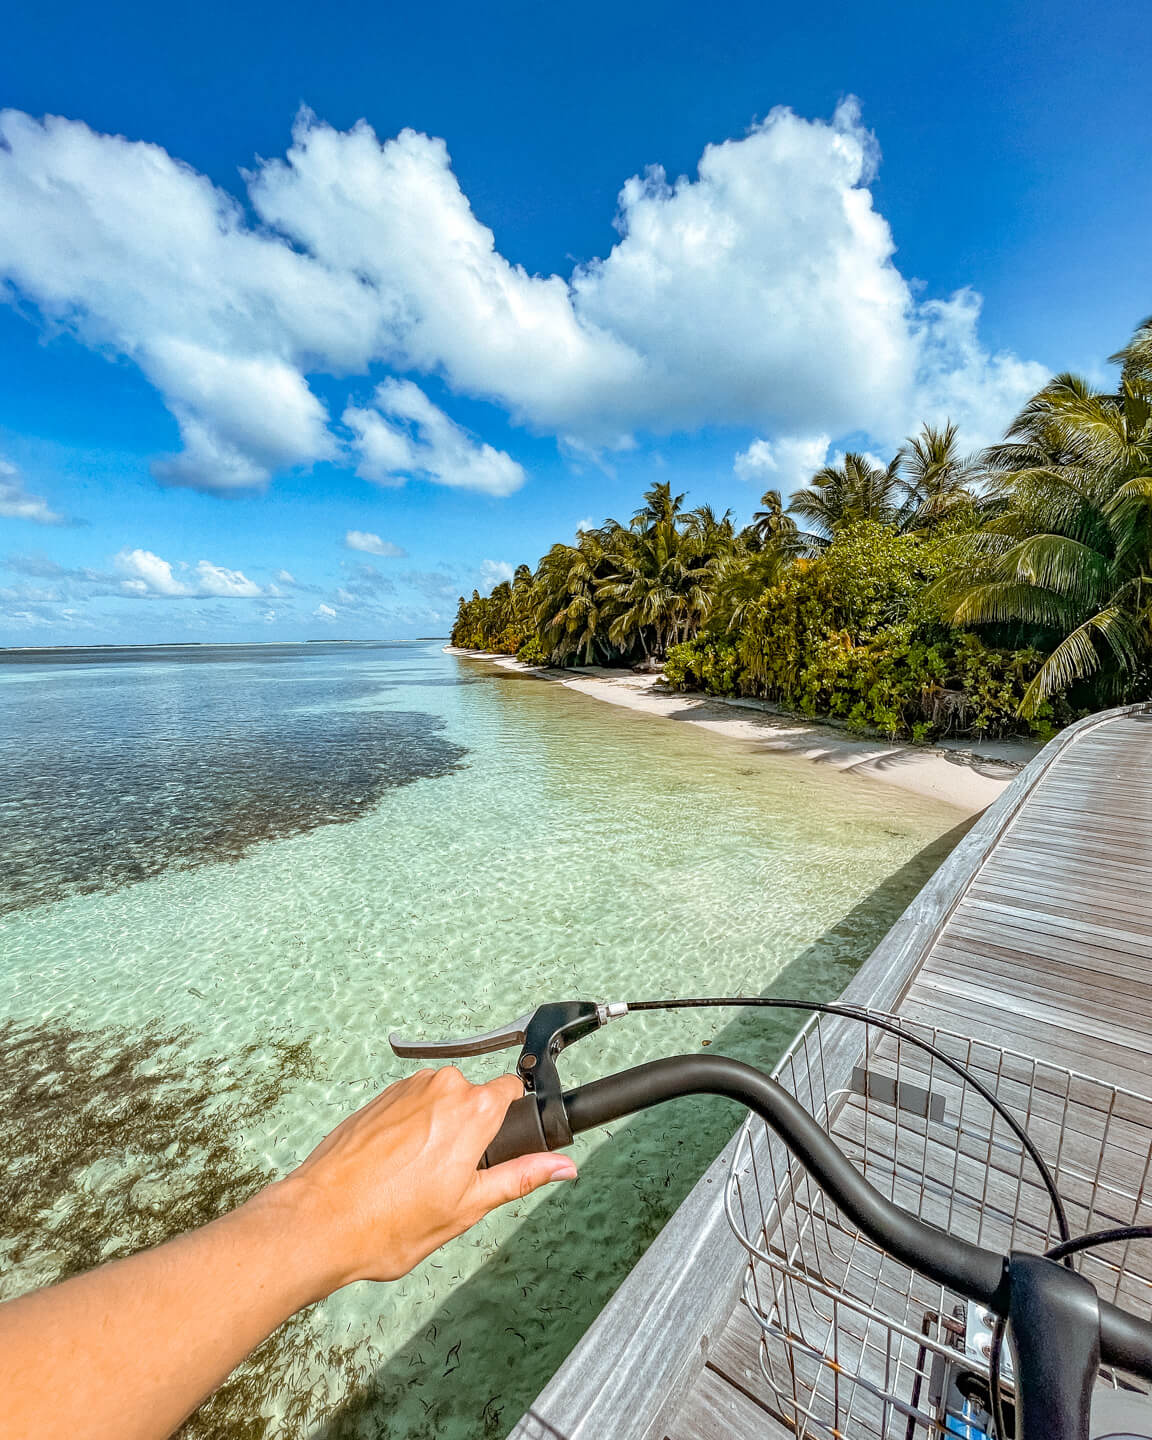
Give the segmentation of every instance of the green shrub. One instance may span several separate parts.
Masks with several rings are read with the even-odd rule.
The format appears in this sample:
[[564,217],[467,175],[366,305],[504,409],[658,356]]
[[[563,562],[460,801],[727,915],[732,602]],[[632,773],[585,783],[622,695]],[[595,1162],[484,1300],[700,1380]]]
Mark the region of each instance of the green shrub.
[[[1000,735],[1043,730],[1020,719],[1017,712],[1026,687],[1042,658],[1036,651],[996,651],[975,636],[943,626],[925,591],[950,562],[948,543],[930,543],[868,521],[841,532],[827,550],[813,560],[799,561],[781,583],[769,590],[750,608],[748,620],[737,639],[735,673],[741,693],[758,695],[808,715],[841,718],[852,730],[925,740],[945,734]],[[694,673],[707,689],[702,661],[696,661]],[[1041,721],[1052,722],[1051,706]]]
[[701,634],[693,640],[670,647],[664,662],[664,680],[677,690],[703,689],[713,694],[730,695],[739,694],[742,669],[738,647],[731,639]]
[[548,665],[551,661],[551,655],[548,648],[537,635],[530,635],[519,647],[516,652],[516,658],[524,664],[535,666],[541,666]]

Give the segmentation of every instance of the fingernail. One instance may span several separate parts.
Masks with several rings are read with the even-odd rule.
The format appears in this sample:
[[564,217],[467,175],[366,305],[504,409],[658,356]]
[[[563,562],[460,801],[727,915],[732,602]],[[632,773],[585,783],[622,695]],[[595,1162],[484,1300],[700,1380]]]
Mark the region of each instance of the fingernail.
[[577,1170],[575,1165],[568,1157],[563,1157],[556,1162],[549,1176],[549,1183],[557,1181],[573,1180],[577,1179]]

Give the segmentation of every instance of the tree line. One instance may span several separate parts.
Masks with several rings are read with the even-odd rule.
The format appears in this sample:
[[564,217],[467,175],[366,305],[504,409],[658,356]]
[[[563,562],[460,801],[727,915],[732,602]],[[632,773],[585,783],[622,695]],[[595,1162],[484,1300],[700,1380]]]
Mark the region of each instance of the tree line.
[[581,530],[573,544],[556,543],[533,569],[524,564],[486,597],[461,598],[451,641],[460,647],[514,654],[532,665],[661,664],[672,686],[764,698],[804,713],[840,717],[854,727],[925,739],[944,734],[1046,733],[1078,714],[1152,693],[1152,317],[1112,359],[1121,368],[1116,389],[1101,391],[1072,373],[1057,375],[1029,400],[999,443],[972,457],[961,453],[955,425],[925,426],[885,465],[857,452],[821,469],[786,502],[777,490],[767,490],[747,526],[705,504],[688,510],[669,482],[654,483],[631,518]]

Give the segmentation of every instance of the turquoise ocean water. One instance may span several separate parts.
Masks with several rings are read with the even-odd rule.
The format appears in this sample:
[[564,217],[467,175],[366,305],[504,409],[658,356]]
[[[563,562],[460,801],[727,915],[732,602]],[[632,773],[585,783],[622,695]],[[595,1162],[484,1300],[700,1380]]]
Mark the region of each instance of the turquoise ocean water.
[[[390,1055],[389,1030],[434,1037],[488,1028],[547,998],[623,999],[781,989],[815,998],[835,995],[960,835],[958,812],[908,793],[611,706],[532,678],[443,654],[438,642],[371,646],[268,646],[0,656],[0,1103],[14,1119],[0,1138],[0,1294],[11,1295],[199,1220],[300,1159],[344,1115],[413,1066]],[[738,1116],[721,1102],[689,1101],[578,1142],[582,1178],[494,1216],[396,1285],[350,1287],[287,1329],[189,1431],[210,1436],[503,1436],[733,1129]],[[565,1054],[564,1074],[573,1084],[629,1063],[703,1045],[768,1063],[797,1026],[714,1013],[626,1018]],[[472,1079],[512,1064],[512,1055],[463,1062]]]

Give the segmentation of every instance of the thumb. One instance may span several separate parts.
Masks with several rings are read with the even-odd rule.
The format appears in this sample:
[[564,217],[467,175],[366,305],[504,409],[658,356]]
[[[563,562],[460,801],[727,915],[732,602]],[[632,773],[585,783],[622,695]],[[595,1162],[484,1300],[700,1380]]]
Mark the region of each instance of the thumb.
[[577,1169],[571,1158],[565,1155],[545,1152],[533,1154],[504,1162],[488,1170],[476,1172],[480,1196],[487,1210],[514,1200],[523,1198],[550,1182],[577,1179]]

